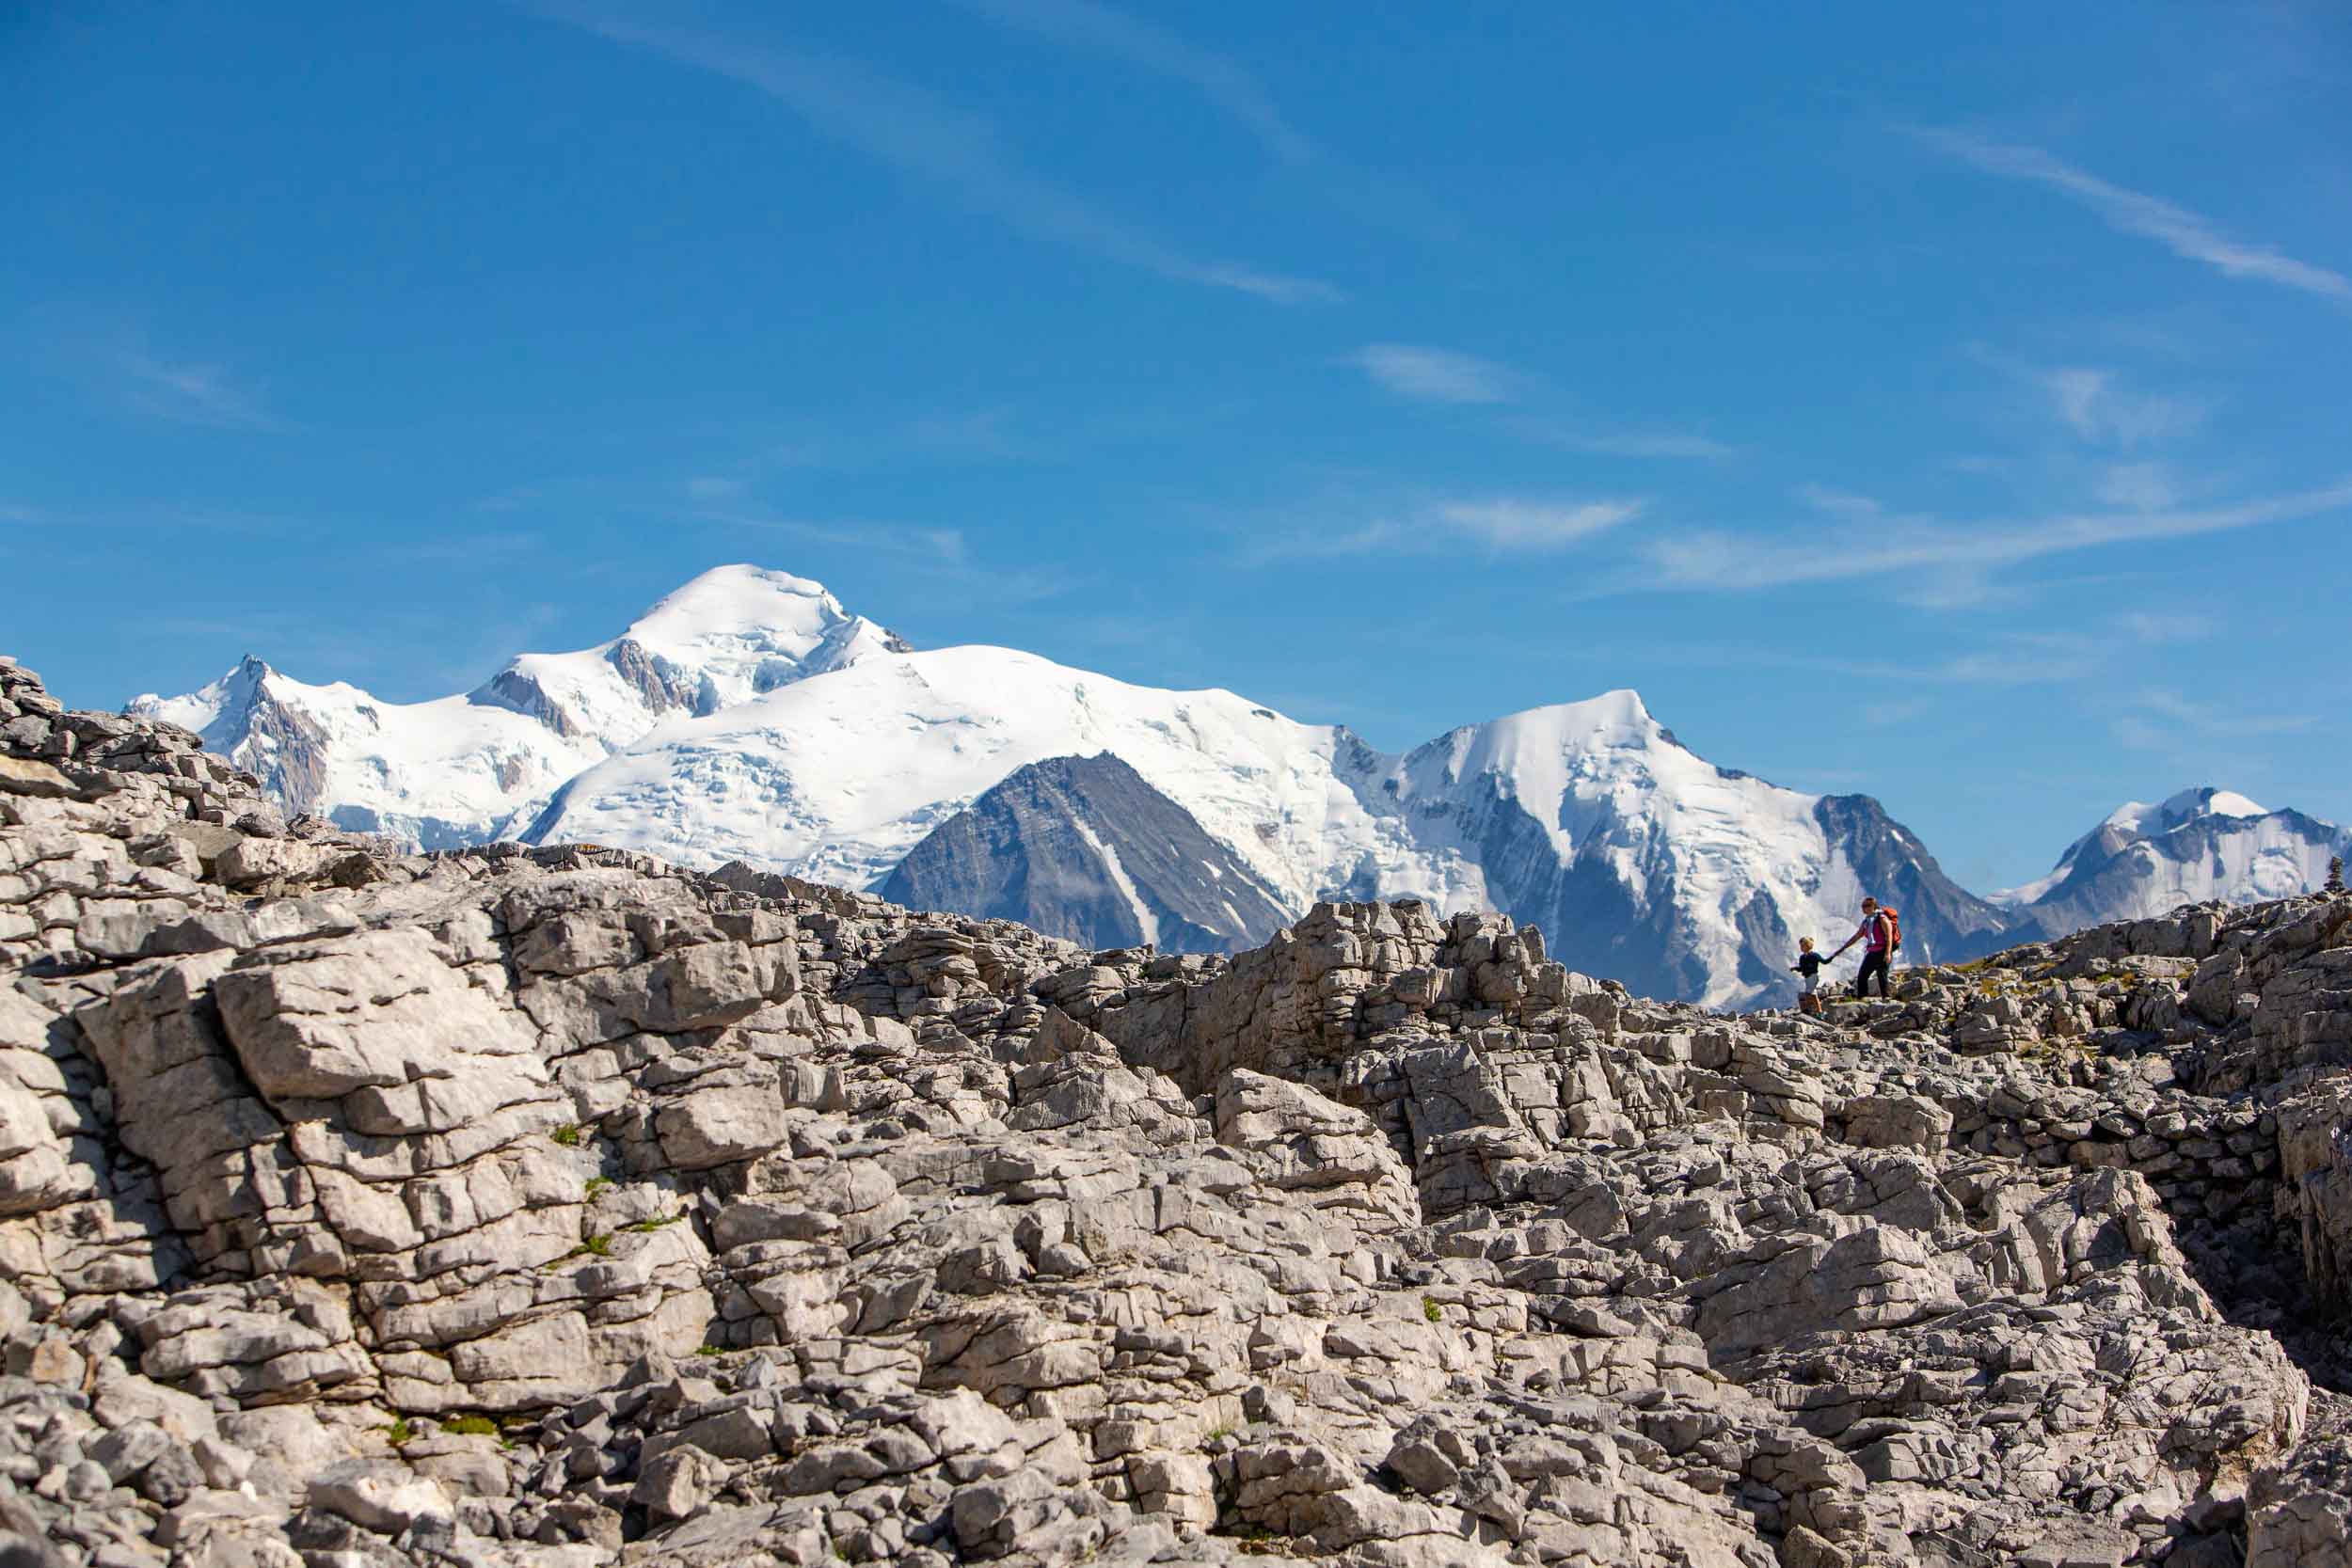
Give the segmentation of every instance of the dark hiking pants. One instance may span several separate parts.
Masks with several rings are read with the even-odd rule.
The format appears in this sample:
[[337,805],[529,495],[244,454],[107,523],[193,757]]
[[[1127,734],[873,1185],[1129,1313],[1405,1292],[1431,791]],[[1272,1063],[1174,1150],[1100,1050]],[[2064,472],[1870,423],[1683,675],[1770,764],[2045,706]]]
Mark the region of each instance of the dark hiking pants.
[[1859,970],[1855,984],[1855,994],[1858,998],[1867,995],[1871,979],[1875,975],[1878,982],[1878,994],[1883,998],[1886,997],[1890,965],[1890,955],[1885,950],[1867,951]]

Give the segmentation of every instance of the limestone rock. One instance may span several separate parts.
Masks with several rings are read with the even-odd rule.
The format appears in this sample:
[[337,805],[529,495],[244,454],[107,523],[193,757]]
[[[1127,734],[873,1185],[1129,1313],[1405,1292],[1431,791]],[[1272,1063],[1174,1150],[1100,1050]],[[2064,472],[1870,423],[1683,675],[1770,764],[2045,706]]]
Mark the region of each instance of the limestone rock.
[[267,812],[250,782],[166,725],[61,712],[19,668],[0,668],[0,1528],[80,1563],[635,1565],[1233,1562],[1256,1555],[1371,1564],[2079,1565],[2338,1562],[2346,1553],[2344,1372],[2326,1330],[2352,1275],[2352,906],[2318,898],[2132,922],[1954,969],[1912,968],[1886,1002],[1833,1001],[1826,1020],[1658,1004],[1552,962],[1541,934],[1495,916],[1333,902],[1245,954],[1084,953],[1004,922],[937,917],[739,867],[711,878],[591,845],[418,854]]

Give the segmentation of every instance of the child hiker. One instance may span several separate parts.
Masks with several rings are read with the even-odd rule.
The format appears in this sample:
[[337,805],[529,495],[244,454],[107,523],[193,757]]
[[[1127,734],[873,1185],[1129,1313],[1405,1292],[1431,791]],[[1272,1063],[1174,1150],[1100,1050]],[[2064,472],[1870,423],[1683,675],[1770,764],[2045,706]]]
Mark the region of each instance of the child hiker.
[[1789,967],[1802,976],[1801,1010],[1806,1014],[1820,1016],[1824,1006],[1819,989],[1819,973],[1826,960],[1815,949],[1815,938],[1805,937],[1800,941],[1800,955],[1797,962]]

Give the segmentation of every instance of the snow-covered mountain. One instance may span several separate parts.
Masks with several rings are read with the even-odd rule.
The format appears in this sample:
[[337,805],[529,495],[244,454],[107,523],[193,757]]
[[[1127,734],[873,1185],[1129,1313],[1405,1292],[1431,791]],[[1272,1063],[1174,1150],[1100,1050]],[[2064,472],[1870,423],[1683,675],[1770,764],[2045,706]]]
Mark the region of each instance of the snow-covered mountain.
[[874,657],[705,718],[668,724],[571,780],[523,836],[652,847],[695,865],[740,859],[859,888],[880,882],[925,836],[1017,769],[1049,758],[1115,754],[1235,852],[1292,907],[1302,909],[1325,888],[1324,863],[1334,851],[1380,863],[1391,880],[1459,907],[1484,897],[1476,869],[1427,852],[1384,826],[1334,774],[1333,757],[1354,739],[1333,727],[1304,725],[1226,690],[1178,691],[1134,686],[1011,649],[973,646]]
[[386,832],[433,848],[510,836],[531,822],[565,781],[668,718],[711,714],[782,686],[907,645],[870,620],[849,614],[820,585],[779,572],[732,565],[707,572],[665,598],[612,641],[570,654],[523,654],[473,691],[416,704],[390,704],[349,684],[306,685],[252,657],[199,691],[173,699],[143,694],[129,710],[197,730],[209,749],[249,768],[290,812],[317,812],[352,830]]
[[2163,914],[2185,903],[2215,900],[2241,904],[2307,892],[2322,884],[2331,856],[2352,853],[2352,831],[2291,810],[2269,811],[2242,795],[2207,786],[2183,791],[2155,805],[2129,801],[2068,847],[2051,873],[2032,883],[1992,895],[2021,917],[2020,936],[2059,936],[2091,925]]
[[1302,723],[1232,692],[1138,687],[1010,649],[977,646],[917,652],[812,582],[744,565],[701,575],[606,644],[574,653],[521,656],[474,691],[419,704],[387,704],[350,685],[308,686],[251,658],[200,692],[133,706],[201,731],[207,745],[258,772],[284,805],[436,847],[504,837],[633,846],[705,868],[733,860],[970,912],[1012,914],[1101,945],[1241,946],[1327,898],[1421,898],[1441,911],[1492,907],[1542,926],[1556,957],[1644,991],[1732,1006],[1784,994],[1797,937],[1842,942],[1867,891],[1903,909],[1907,958],[1966,958],[2017,940],[2205,897],[2251,898],[2315,884],[2344,831],[2210,790],[2119,813],[2071,849],[2050,879],[1987,901],[1953,885],[1920,842],[1867,796],[1813,797],[1715,766],[1683,747],[1629,689],[1467,725],[1402,754],[1383,754],[1343,727]]
[[[1573,967],[1620,979],[1639,991],[1735,1006],[1785,992],[1800,936],[1835,947],[1858,924],[1860,898],[1872,892],[1904,910],[1906,952],[1918,959],[1964,958],[1988,949],[2004,917],[1948,880],[1925,847],[1866,796],[1808,796],[1708,762],[1683,746],[1629,689],[1463,727],[1380,767],[1359,786],[1396,802],[1405,832],[1478,867],[1487,905],[1543,927],[1552,952]],[[1378,884],[1375,868],[1359,865],[1343,887],[1359,897]]]
[[[1499,908],[1544,925],[1555,955],[1652,991],[1732,1005],[1779,990],[1798,934],[1839,939],[1853,923],[1867,871],[1883,892],[1895,861],[1928,901],[1907,911],[1908,950],[1921,958],[1967,952],[2000,915],[1950,885],[1916,841],[1856,797],[1832,801],[1718,768],[1683,748],[1629,690],[1465,727],[1402,756],[1382,754],[1342,727],[1302,724],[1228,691],[1139,688],[1009,649],[967,647],[873,657],[703,718],[668,723],[567,783],[524,837],[641,847],[704,866],[737,859],[857,886],[881,884],[933,832],[1016,770],[1053,759],[1114,754],[1233,855],[1291,918],[1319,898],[1420,897],[1439,909]],[[1102,833],[1110,824],[1078,813],[1071,828]]]

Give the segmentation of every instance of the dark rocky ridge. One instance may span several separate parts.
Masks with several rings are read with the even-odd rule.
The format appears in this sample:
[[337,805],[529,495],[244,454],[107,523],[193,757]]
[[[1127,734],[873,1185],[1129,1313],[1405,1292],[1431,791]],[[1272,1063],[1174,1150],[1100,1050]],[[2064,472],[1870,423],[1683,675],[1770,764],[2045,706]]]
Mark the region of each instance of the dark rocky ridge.
[[1971,967],[1907,970],[1893,1001],[1839,1005],[1826,1022],[1652,1003],[1551,961],[1540,934],[1502,918],[1334,904],[1232,959],[1074,948],[1008,923],[943,917],[739,868],[710,878],[590,846],[421,856],[278,814],[183,731],[59,707],[4,663],[0,672],[0,1509],[1,1550],[70,1563],[641,1565],[1240,1562],[1769,1568],[2342,1564],[2352,1552],[2351,1456],[2323,1337],[2352,1279],[2352,900],[2308,898],[2111,927]]
[[1280,902],[1248,865],[1127,764],[1107,754],[1054,759],[1022,768],[925,837],[877,891],[886,899],[913,908],[949,910],[982,917],[1013,919],[1044,933],[1107,948],[1152,943],[1171,953],[1229,951],[1252,945],[1287,921]]

